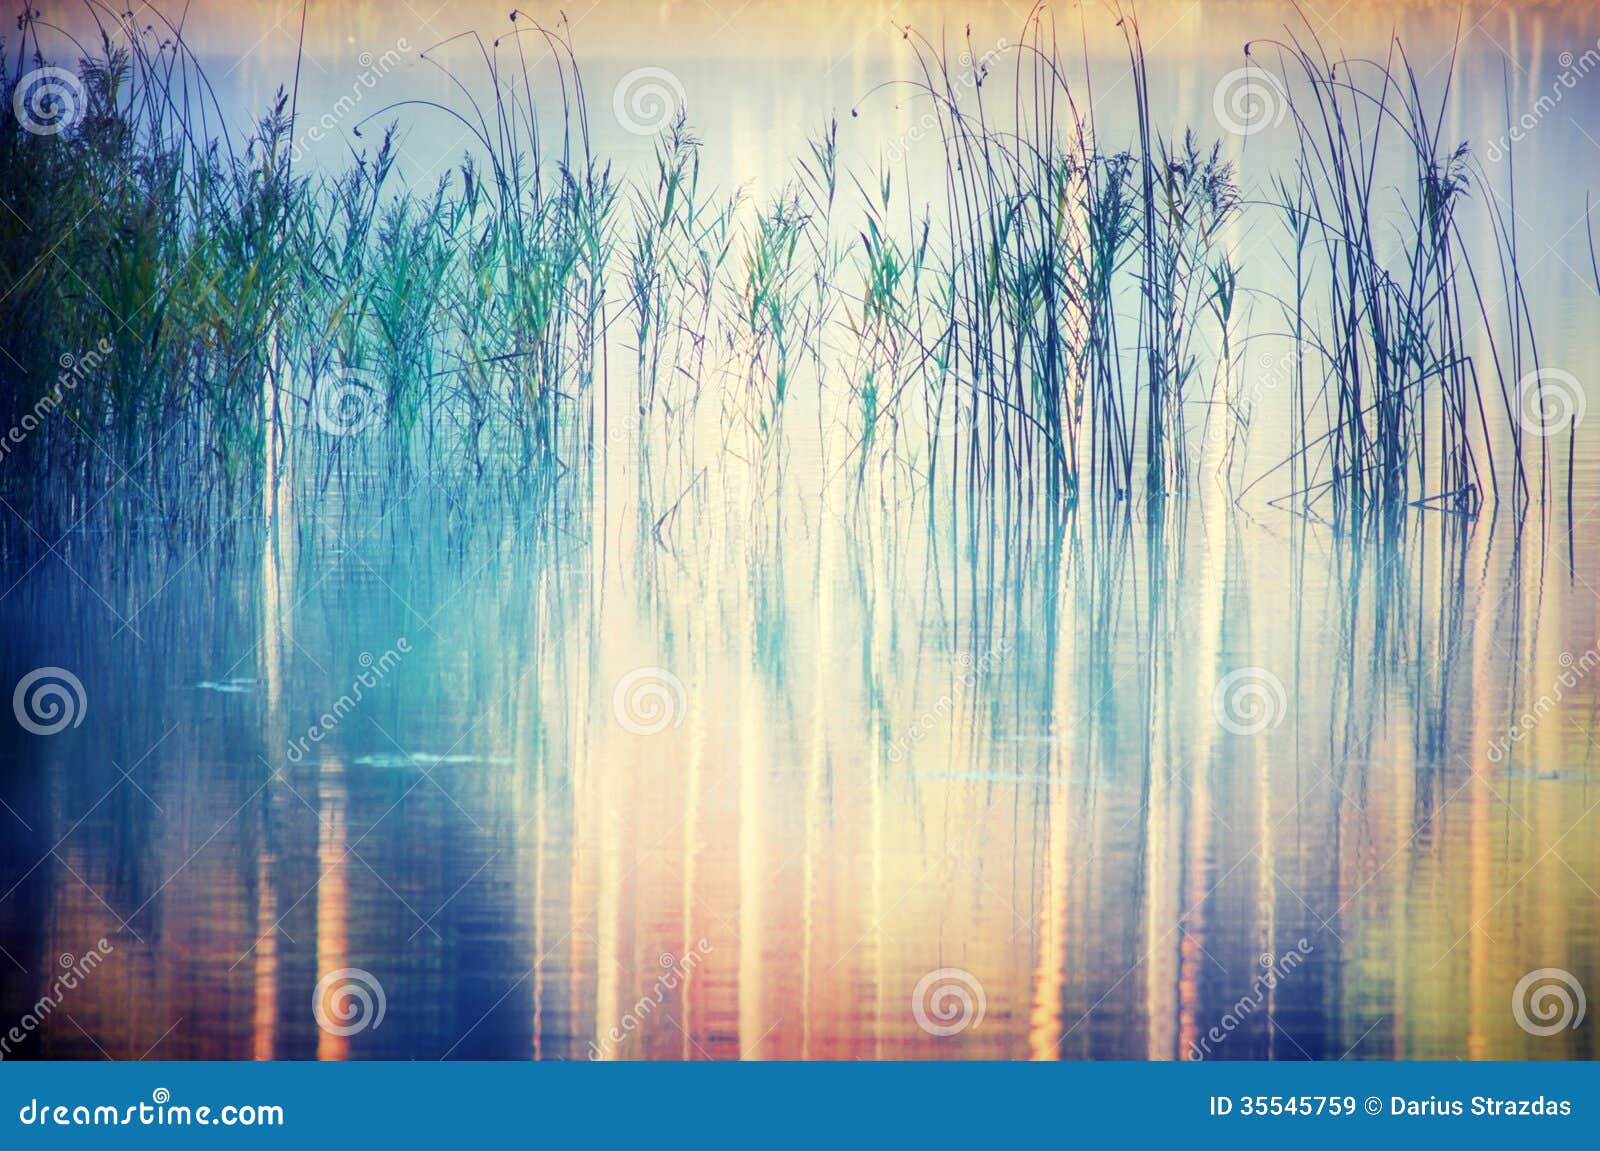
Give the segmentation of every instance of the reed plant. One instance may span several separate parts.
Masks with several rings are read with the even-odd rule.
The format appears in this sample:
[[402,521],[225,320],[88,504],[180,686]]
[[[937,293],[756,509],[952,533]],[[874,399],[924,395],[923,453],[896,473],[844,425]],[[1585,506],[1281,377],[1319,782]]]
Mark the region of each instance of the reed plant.
[[[1442,137],[1449,87],[1431,103],[1398,41],[1384,61],[1333,58],[1313,34],[1251,44],[1250,53],[1277,53],[1289,115],[1299,141],[1298,184],[1279,186],[1280,209],[1291,231],[1296,263],[1296,359],[1309,343],[1325,361],[1327,385],[1309,407],[1302,392],[1298,401],[1299,443],[1289,455],[1300,475],[1293,494],[1303,501],[1330,495],[1340,510],[1413,502],[1474,515],[1488,495],[1498,497],[1502,477],[1521,501],[1528,489],[1522,447],[1496,336],[1498,326],[1477,285],[1458,215],[1473,186],[1468,146]],[[1307,341],[1305,302],[1307,280],[1321,292],[1326,326]],[[1491,420],[1509,431],[1513,453],[1503,478],[1494,465]],[[1490,365],[1481,364],[1468,348],[1467,330],[1480,329],[1490,341]],[[1481,387],[1485,369],[1499,375],[1504,401],[1497,413]],[[1401,212],[1385,211],[1381,204],[1390,194],[1401,198]]]
[[[28,434],[9,438],[0,491],[32,523],[65,529],[86,515],[207,522],[248,517],[287,475],[316,489],[428,475],[526,480],[546,495],[589,473],[602,444],[613,341],[631,348],[629,409],[641,444],[663,435],[680,470],[675,492],[697,475],[697,412],[707,383],[721,381],[722,451],[781,483],[790,407],[803,381],[816,384],[819,451],[847,427],[851,467],[824,467],[862,487],[876,476],[911,475],[922,493],[1036,508],[1181,495],[1203,471],[1192,433],[1201,422],[1230,481],[1254,427],[1246,339],[1251,273],[1225,239],[1243,212],[1282,222],[1290,429],[1276,464],[1251,485],[1277,479],[1299,510],[1416,506],[1470,515],[1505,492],[1519,514],[1551,493],[1549,442],[1531,445],[1517,417],[1519,383],[1539,366],[1532,311],[1519,269],[1514,183],[1487,204],[1496,268],[1475,267],[1462,217],[1487,180],[1465,144],[1444,139],[1449,87],[1430,97],[1398,42],[1383,61],[1336,58],[1309,32],[1250,44],[1249,60],[1274,60],[1298,155],[1265,204],[1242,202],[1233,168],[1215,142],[1158,130],[1137,16],[1119,9],[1135,111],[1128,139],[1109,139],[1095,119],[1092,79],[1062,50],[1053,16],[1036,6],[1018,43],[986,49],[968,31],[955,51],[907,26],[911,76],[867,95],[925,109],[933,130],[921,157],[934,182],[914,187],[909,163],[852,169],[828,120],[779,192],[757,202],[702,179],[700,138],[680,114],[656,141],[653,171],[625,180],[592,147],[583,73],[565,20],[549,27],[518,10],[498,41],[461,36],[422,55],[444,73],[458,100],[402,99],[354,126],[361,144],[343,172],[295,166],[294,91],[281,91],[249,132],[231,136],[203,73],[175,27],[133,25],[89,1],[99,39],[77,49],[83,108],[71,128],[50,136],[0,118],[0,417]],[[443,117],[466,133],[470,151],[428,188],[397,178],[396,126],[407,117]],[[40,17],[26,10],[0,91],[5,108],[46,57]],[[471,64],[445,67],[444,49],[466,47]]]

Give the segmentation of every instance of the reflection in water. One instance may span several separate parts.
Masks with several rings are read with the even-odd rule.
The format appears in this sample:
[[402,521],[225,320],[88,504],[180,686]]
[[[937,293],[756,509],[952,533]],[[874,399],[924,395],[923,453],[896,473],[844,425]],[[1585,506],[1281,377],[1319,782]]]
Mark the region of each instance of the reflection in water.
[[[117,950],[28,1040],[36,1055],[189,1057],[928,1058],[1593,1056],[1590,1028],[1535,1039],[1511,1011],[1512,988],[1532,969],[1559,968],[1592,985],[1600,928],[1595,806],[1593,610],[1581,585],[1540,571],[1534,530],[1430,515],[1329,528],[1191,505],[1107,522],[1066,514],[1003,540],[980,514],[932,533],[816,505],[806,532],[752,535],[703,496],[679,545],[635,562],[534,518],[483,518],[454,533],[428,500],[297,524],[265,547],[214,545],[186,563],[151,541],[138,563],[118,564],[77,539],[62,554],[97,590],[35,573],[7,599],[8,671],[51,657],[81,669],[93,722],[8,756],[4,1008],[19,1016],[43,994],[51,956],[111,939]],[[318,979],[345,968],[368,974],[387,1002],[381,1023],[343,1035],[316,1024]],[[615,685],[641,667],[679,682],[649,723],[621,709]],[[404,637],[413,651],[346,707],[369,659]],[[169,588],[126,628],[99,602],[136,606]],[[326,732],[297,762],[286,750],[313,727]],[[599,509],[616,528],[631,514],[614,499]],[[195,687],[253,678],[244,693]]]
[[[349,903],[347,864],[351,854],[345,827],[345,794],[340,763],[333,759],[323,765],[319,807],[320,825],[317,862],[321,870],[315,887],[317,971],[327,973],[347,970]],[[314,991],[314,1017],[319,1021],[316,1056],[321,1060],[344,1060],[348,1052],[348,1037],[343,1035],[344,1011],[337,982],[323,978]]]

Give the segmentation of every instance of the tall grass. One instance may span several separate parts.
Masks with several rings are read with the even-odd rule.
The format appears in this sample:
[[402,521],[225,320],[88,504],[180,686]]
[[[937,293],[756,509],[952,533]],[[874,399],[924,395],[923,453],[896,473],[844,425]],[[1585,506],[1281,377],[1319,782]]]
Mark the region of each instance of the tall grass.
[[[1475,183],[1468,145],[1443,136],[1449,86],[1431,103],[1398,40],[1384,60],[1335,58],[1310,34],[1254,43],[1247,51],[1276,53],[1299,149],[1296,183],[1278,182],[1279,206],[1290,232],[1294,257],[1297,443],[1289,456],[1295,497],[1304,503],[1330,495],[1339,510],[1410,502],[1472,515],[1506,488],[1520,512],[1530,495],[1523,434],[1512,400],[1524,343],[1513,321],[1509,359],[1501,348],[1505,335],[1487,303],[1472,262],[1459,215]],[[1516,268],[1515,239],[1490,205],[1507,297],[1519,319],[1526,303]],[[1323,361],[1323,385],[1308,405],[1302,383],[1307,350]],[[1308,332],[1307,299],[1320,290],[1326,321],[1321,331]],[[1498,468],[1493,457],[1497,432],[1510,443],[1511,458]],[[1488,340],[1488,363],[1471,354],[1469,330]],[[1400,200],[1399,212],[1385,208],[1390,197]]]
[[[718,383],[722,453],[781,485],[791,408],[803,382],[815,384],[819,441],[847,428],[848,465],[824,469],[861,489],[909,478],[925,496],[1060,508],[1088,496],[1109,506],[1186,492],[1206,465],[1191,435],[1203,420],[1217,470],[1233,475],[1252,427],[1243,327],[1251,273],[1225,239],[1242,212],[1282,221],[1293,295],[1279,301],[1292,349],[1290,437],[1268,474],[1302,508],[1422,505],[1471,515],[1506,491],[1519,512],[1547,495],[1548,449],[1540,442],[1538,491],[1513,392],[1537,356],[1513,216],[1489,204],[1498,286],[1472,265],[1461,216],[1482,176],[1465,145],[1443,139],[1448,87],[1430,101],[1398,42],[1384,61],[1337,60],[1311,35],[1252,43],[1250,59],[1275,58],[1299,150],[1293,173],[1273,181],[1272,203],[1245,204],[1221,148],[1191,131],[1159,132],[1137,17],[1120,13],[1135,115],[1129,139],[1109,140],[1095,121],[1092,78],[1062,50],[1049,12],[1032,10],[1019,43],[985,52],[969,32],[956,52],[907,27],[912,75],[865,99],[897,99],[931,113],[936,184],[915,188],[909,164],[850,169],[830,120],[784,187],[759,202],[701,179],[701,141],[681,114],[656,142],[654,171],[626,181],[593,152],[583,74],[565,22],[549,28],[519,11],[500,40],[459,37],[473,63],[445,71],[457,100],[406,99],[363,119],[384,129],[343,173],[293,169],[293,98],[282,92],[244,138],[230,138],[210,87],[175,28],[134,28],[91,2],[99,40],[77,47],[86,108],[70,131],[45,137],[0,119],[0,361],[6,420],[29,433],[9,446],[0,491],[33,521],[63,529],[91,514],[208,522],[250,515],[285,474],[314,486],[414,483],[419,475],[529,481],[547,493],[589,472],[619,410],[642,445],[661,435],[682,481],[696,473],[702,391]],[[470,152],[430,188],[396,178],[396,124],[441,116],[467,133]],[[0,99],[46,60],[39,17],[27,11]],[[611,351],[626,352],[632,394],[608,404]],[[1478,331],[1488,332],[1489,363],[1472,353]]]

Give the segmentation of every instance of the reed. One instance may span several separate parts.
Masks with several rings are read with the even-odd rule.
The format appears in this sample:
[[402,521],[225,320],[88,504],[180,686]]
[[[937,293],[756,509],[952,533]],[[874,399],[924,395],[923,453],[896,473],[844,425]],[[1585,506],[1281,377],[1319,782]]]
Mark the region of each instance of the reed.
[[[632,182],[592,151],[583,73],[565,21],[549,27],[518,11],[500,40],[459,37],[474,63],[445,70],[441,46],[424,54],[460,95],[452,104],[410,98],[366,116],[386,128],[342,173],[295,170],[294,95],[282,91],[248,134],[230,138],[206,79],[175,28],[135,28],[89,0],[100,40],[79,50],[84,113],[68,131],[48,137],[0,119],[0,362],[6,419],[28,433],[8,446],[0,493],[41,527],[66,528],[87,515],[215,523],[251,517],[286,475],[318,492],[355,484],[413,484],[420,475],[529,483],[546,495],[588,474],[605,443],[611,343],[630,349],[632,434],[664,437],[680,491],[699,472],[697,414],[705,386],[720,381],[721,451],[781,480],[790,406],[802,381],[814,383],[825,472],[899,497],[900,476],[933,501],[999,499],[1018,509],[1181,495],[1212,462],[1231,484],[1254,426],[1246,335],[1250,273],[1224,239],[1242,212],[1276,217],[1293,292],[1279,302],[1289,344],[1290,440],[1244,491],[1287,474],[1286,499],[1305,512],[1327,498],[1340,511],[1411,505],[1471,515],[1505,491],[1518,515],[1551,495],[1549,442],[1529,443],[1517,417],[1519,384],[1539,363],[1513,211],[1486,197],[1497,266],[1487,275],[1472,264],[1461,216],[1485,178],[1465,145],[1443,139],[1449,88],[1429,99],[1398,42],[1384,61],[1335,59],[1310,32],[1248,45],[1249,60],[1274,59],[1299,151],[1266,204],[1242,203],[1233,170],[1215,143],[1157,131],[1137,14],[1119,10],[1136,112],[1129,140],[1108,141],[1093,117],[1093,80],[1062,51],[1051,14],[1035,7],[1017,44],[984,49],[968,32],[955,52],[907,26],[912,75],[871,94],[927,110],[934,182],[914,187],[911,165],[890,160],[857,172],[841,156],[838,123],[826,121],[783,189],[759,204],[701,179],[701,141],[681,114],[657,141],[653,171]],[[408,117],[444,117],[468,134],[470,152],[428,189],[397,180],[395,130]],[[1,99],[46,57],[38,14],[25,11]],[[848,429],[847,467],[826,457],[836,428]],[[1488,361],[1468,342],[1487,332]]]
[[736,308],[731,330],[740,388],[728,397],[729,412],[747,431],[755,459],[763,463],[783,449],[783,420],[796,366],[797,354],[803,350],[812,319],[805,300],[806,276],[801,260],[801,244],[809,219],[795,188],[790,187],[776,195],[745,229],[736,280],[728,286]]
[[[1330,495],[1339,510],[1412,503],[1473,515],[1508,480],[1520,508],[1528,490],[1522,443],[1493,315],[1485,304],[1461,229],[1459,212],[1473,185],[1468,146],[1442,139],[1448,88],[1431,103],[1398,41],[1384,61],[1334,58],[1312,33],[1248,46],[1278,55],[1288,110],[1299,140],[1298,185],[1279,185],[1280,208],[1292,236],[1297,293],[1294,324],[1297,364],[1309,343],[1325,361],[1326,386],[1308,407],[1303,390],[1298,395],[1299,442],[1286,462],[1300,476],[1291,494],[1303,503]],[[1309,280],[1324,296],[1326,327],[1308,341],[1305,305]],[[1503,477],[1494,465],[1494,422],[1505,432],[1513,451]],[[1467,330],[1481,330],[1489,340],[1491,364],[1481,365],[1467,348]],[[1485,367],[1498,377],[1503,403],[1496,412],[1481,387]],[[1511,299],[1518,298],[1514,241],[1502,255]],[[1377,203],[1382,192],[1403,197],[1401,213],[1383,213]],[[1398,241],[1379,234],[1398,229]]]

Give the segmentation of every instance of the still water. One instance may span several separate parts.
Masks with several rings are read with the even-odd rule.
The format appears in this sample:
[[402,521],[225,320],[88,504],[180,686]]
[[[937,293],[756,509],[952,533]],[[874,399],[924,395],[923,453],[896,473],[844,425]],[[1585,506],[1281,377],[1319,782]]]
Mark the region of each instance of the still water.
[[[1573,511],[1466,518],[1427,513],[1342,525],[1211,490],[1126,516],[1060,511],[1013,523],[1002,508],[856,496],[794,420],[795,446],[778,494],[726,457],[660,467],[626,441],[558,508],[428,475],[307,492],[289,476],[250,521],[182,542],[152,524],[109,542],[83,531],[6,559],[0,608],[6,690],[40,666],[70,670],[69,721],[51,735],[0,728],[0,1024],[52,1003],[7,1057],[747,1059],[1594,1058],[1595,1026],[1545,1028],[1548,989],[1600,991],[1600,682],[1596,447],[1581,434]],[[774,82],[744,37],[783,26],[778,7],[730,19],[719,39],[643,8],[588,30],[604,72],[648,63],[651,28],[695,92],[720,76],[707,149],[728,180],[761,178],[802,150],[810,89]],[[1539,252],[1529,276],[1554,363],[1593,363],[1593,301],[1572,236],[1597,152],[1577,151],[1594,97],[1581,94],[1526,143]],[[1513,9],[1467,38],[1463,68],[1499,84],[1504,39],[1519,98],[1536,99],[1556,43],[1581,44],[1582,18]],[[1231,53],[1198,5],[1148,5],[1181,33],[1151,49],[1174,85],[1174,116],[1200,117]],[[851,47],[882,28],[858,12],[777,67],[825,85],[843,107],[876,84],[888,49]],[[279,26],[232,79],[241,105],[293,50]],[[395,15],[353,7],[352,47]],[[1477,86],[1453,105],[1468,120],[1501,96]],[[336,94],[338,36],[312,33]],[[1386,36],[1358,4],[1343,33]],[[195,22],[216,52],[242,29]],[[731,137],[714,117],[778,127]]]
[[[107,940],[115,950],[52,1015],[34,1051],[56,1057],[956,1058],[1381,1057],[1593,1056],[1592,1028],[1533,1038],[1515,1022],[1511,990],[1528,971],[1551,966],[1592,981],[1600,935],[1593,595],[1509,527],[1434,518],[1347,538],[1311,524],[1189,511],[1107,528],[1067,518],[1020,546],[911,519],[832,514],[757,539],[722,530],[708,508],[671,548],[645,546],[616,508],[609,538],[511,518],[458,529],[426,493],[355,516],[280,517],[257,547],[104,554],[91,539],[72,539],[18,580],[4,600],[8,673],[49,662],[79,673],[83,722],[46,739],[8,729],[3,925],[6,1010],[27,1011],[63,961]],[[312,991],[321,976],[351,967],[372,974],[387,1004],[381,1025],[344,1038],[316,1026]],[[930,1000],[982,1020],[948,1037],[918,1024],[918,982],[944,968],[972,997]]]

